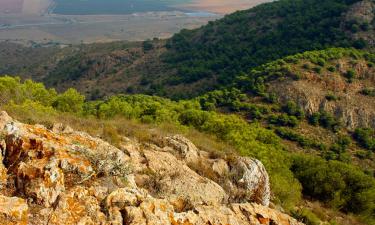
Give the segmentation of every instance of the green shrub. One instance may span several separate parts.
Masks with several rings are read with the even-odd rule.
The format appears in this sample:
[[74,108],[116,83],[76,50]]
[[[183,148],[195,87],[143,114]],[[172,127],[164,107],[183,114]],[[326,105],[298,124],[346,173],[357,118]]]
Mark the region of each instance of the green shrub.
[[337,131],[340,127],[341,125],[339,121],[331,114],[327,112],[322,111],[322,112],[315,113],[310,116],[309,119],[309,123],[316,126],[317,125],[319,125],[327,129],[329,129],[333,131]]
[[282,138],[288,140],[296,142],[303,148],[307,149],[308,148],[313,148],[317,150],[323,151],[327,149],[327,146],[314,140],[307,138],[299,134],[288,128],[283,127],[279,127],[275,129],[276,134]]
[[304,112],[296,103],[292,101],[288,101],[285,105],[282,106],[282,110],[290,116],[294,116],[299,119],[303,119],[305,117]]
[[85,99],[85,97],[79,93],[74,89],[71,88],[67,90],[67,91],[60,95],[59,94],[51,105],[59,111],[66,112],[80,113],[82,112]]
[[361,24],[360,27],[362,31],[368,31],[370,28],[370,24],[367,22],[365,22]]
[[362,93],[360,94],[367,96],[375,97],[375,88],[365,88],[359,92]]
[[299,155],[295,155],[292,167],[292,171],[294,171],[295,175],[302,184],[304,194],[320,200],[329,204],[335,208],[354,213],[360,213],[372,217],[375,209],[375,183],[374,179],[355,167],[342,162],[332,161],[326,161],[313,156]]
[[331,72],[335,72],[336,70],[337,69],[333,66],[330,66],[326,69]]
[[355,153],[356,157],[358,157],[360,159],[367,159],[371,158],[371,152],[366,150],[359,150]]
[[318,126],[319,124],[320,117],[320,113],[313,113],[309,118],[309,122],[311,125]]
[[360,128],[356,129],[353,136],[356,141],[363,147],[369,150],[375,151],[375,132],[373,129],[369,128]]
[[4,77],[0,77],[0,105],[5,105],[11,101],[17,104],[22,104],[24,101],[29,100],[40,103],[43,105],[51,105],[57,95],[56,91],[53,89],[46,89],[44,85],[40,83],[36,83],[30,80],[26,80],[25,82],[21,82],[20,78],[16,77],[2,76]]
[[322,72],[322,67],[317,67],[319,66],[315,67],[314,66],[313,71],[314,71],[319,74],[323,73]]
[[307,70],[311,69],[311,68],[310,64],[306,63],[304,63],[302,67],[302,68]]
[[352,80],[356,77],[356,73],[353,69],[349,69],[345,74],[345,77],[349,80],[347,81],[352,82]]
[[153,44],[151,40],[147,40],[143,42],[143,50],[146,52],[152,50],[154,48]]
[[272,115],[268,117],[268,122],[271,124],[282,126],[296,127],[298,125],[299,121],[296,116],[290,116],[286,114],[281,114],[283,115]]
[[292,212],[292,216],[302,222],[307,225],[320,225],[321,223],[320,219],[312,212],[309,210],[305,208],[303,208]]
[[335,101],[339,100],[339,97],[333,94],[334,93],[330,93],[325,96],[326,100],[331,101]]
[[318,58],[316,64],[322,67],[324,67],[326,63],[326,62],[323,58],[319,58],[319,60]]

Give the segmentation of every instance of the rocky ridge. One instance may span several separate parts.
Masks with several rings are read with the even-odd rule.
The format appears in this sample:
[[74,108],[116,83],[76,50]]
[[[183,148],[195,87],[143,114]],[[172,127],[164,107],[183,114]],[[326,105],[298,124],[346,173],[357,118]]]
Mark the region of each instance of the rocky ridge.
[[[61,124],[56,124],[50,130],[40,125],[23,124],[9,117],[5,112],[0,112],[0,224],[153,224],[269,224],[292,225],[302,224],[289,216],[269,207],[271,194],[267,172],[259,160],[242,157],[234,157],[230,160],[212,156],[208,153],[200,150],[186,138],[178,135],[164,138],[158,145],[140,143],[124,137],[119,149],[100,139],[92,137],[85,133],[75,131]],[[212,174],[205,177],[201,174]]]
[[[337,71],[331,72],[327,70],[319,74],[314,71],[300,71],[301,79],[277,79],[269,83],[268,91],[276,94],[279,98],[280,102],[285,103],[289,101],[295,102],[305,111],[307,115],[311,115],[317,112],[325,111],[330,113],[340,120],[343,126],[350,130],[362,127],[370,127],[375,128],[375,105],[374,97],[370,96],[366,96],[361,93],[365,88],[373,87],[375,82],[375,71],[373,67],[364,60],[356,60],[353,66],[353,59],[349,58],[343,58],[332,61]],[[344,76],[349,70],[353,70],[356,75],[356,79],[350,81]],[[334,96],[335,100],[327,99],[328,95]]]

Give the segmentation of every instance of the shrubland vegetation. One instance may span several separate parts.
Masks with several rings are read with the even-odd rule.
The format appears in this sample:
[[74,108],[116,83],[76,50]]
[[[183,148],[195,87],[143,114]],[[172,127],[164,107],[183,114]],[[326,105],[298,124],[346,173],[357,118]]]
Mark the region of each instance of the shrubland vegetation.
[[[266,88],[267,83],[277,79],[286,78],[291,78],[297,80],[302,79],[301,70],[306,71],[311,71],[320,74],[313,69],[319,67],[320,71],[324,69],[332,67],[331,62],[336,60],[348,58],[354,60],[365,60],[368,64],[375,63],[375,54],[371,52],[348,48],[330,48],[325,50],[315,51],[309,51],[302,53],[300,53],[277,60],[251,69],[246,73],[242,73],[235,78],[235,86],[242,91],[250,94],[268,97],[272,93],[267,93]],[[352,70],[349,70],[344,73],[340,74],[344,77],[348,78],[348,73],[356,73]],[[298,65],[302,64],[300,70],[292,70],[292,65]],[[355,76],[350,76],[350,80],[355,79]]]
[[[328,47],[349,47],[364,48],[367,44],[363,39],[352,40],[350,33],[357,33],[363,28],[371,28],[371,24],[366,25],[359,21],[354,20],[350,23],[343,20],[343,15],[351,5],[360,0],[281,0],[266,4],[262,4],[249,10],[237,12],[215,22],[211,22],[202,28],[191,31],[183,30],[172,37],[166,45],[169,50],[165,56],[165,60],[170,64],[178,67],[178,74],[168,81],[173,84],[192,82],[206,78],[217,78],[219,85],[226,85],[231,83],[239,73],[245,72],[249,69],[282,57],[310,50],[324,49]],[[325,63],[324,59],[318,59],[314,70],[320,71]],[[347,75],[352,76],[352,72]]]
[[[354,34],[373,30],[373,23],[354,20],[346,21],[345,14],[351,5],[361,0],[279,0],[229,15],[224,18],[192,31],[183,30],[167,41],[155,40],[134,43],[118,42],[112,43],[74,46],[59,50],[55,49],[39,58],[38,64],[31,60],[39,55],[26,48],[16,55],[23,60],[14,64],[5,61],[4,72],[16,73],[20,71],[38,72],[37,78],[41,79],[49,85],[61,88],[73,85],[88,92],[89,101],[75,89],[69,89],[62,93],[46,88],[42,84],[5,76],[0,78],[0,107],[30,123],[38,122],[48,125],[56,121],[65,121],[79,129],[83,129],[94,135],[99,135],[115,145],[121,144],[121,135],[131,136],[148,141],[153,141],[153,137],[169,131],[183,133],[201,148],[215,152],[220,151],[259,158],[264,164],[270,175],[273,194],[273,201],[307,224],[319,224],[323,216],[318,217],[308,209],[295,209],[303,196],[310,200],[318,200],[325,205],[345,213],[357,215],[369,224],[375,224],[375,188],[374,169],[375,131],[370,128],[359,128],[353,132],[348,132],[340,121],[331,113],[323,111],[307,114],[294,101],[280,101],[280,97],[269,89],[269,84],[275,81],[304,79],[307,74],[320,77],[339,74],[347,84],[356,82],[363,78],[355,67],[358,60],[371,68],[375,65],[375,53],[358,49],[367,48],[368,43],[362,39],[353,39]],[[369,82],[357,93],[367,99],[375,96],[374,86]],[[127,95],[105,96],[109,93],[145,93],[171,96],[178,101],[146,95]],[[325,99],[331,103],[340,102],[340,96],[330,91],[325,94]],[[344,70],[339,66],[338,60],[343,60],[353,67]],[[111,81],[116,83],[112,88],[106,88]],[[194,95],[194,99],[180,100]],[[9,54],[5,52],[2,59],[6,59]],[[32,57],[19,57],[25,54]],[[98,80],[104,83],[99,86]]]
[[[216,112],[222,107],[233,110],[249,112],[257,114],[253,111],[266,112],[271,116],[273,111],[278,109],[281,114],[295,117],[297,121],[302,121],[304,116],[302,111],[293,103],[288,103],[280,107],[273,105],[265,105],[261,107],[246,101],[247,97],[236,89],[224,91],[217,91],[192,100],[172,101],[164,98],[142,95],[130,95],[114,96],[105,100],[95,101],[85,101],[83,96],[72,88],[61,94],[56,93],[53,89],[46,89],[42,84],[29,81],[22,82],[18,79],[5,76],[0,78],[0,91],[1,107],[16,114],[28,114],[39,121],[48,120],[48,117],[56,117],[63,115],[74,118],[80,122],[87,120],[102,121],[107,125],[102,133],[110,141],[115,144],[121,140],[117,133],[127,128],[116,127],[116,121],[121,124],[125,121],[135,121],[124,123],[129,125],[137,121],[147,124],[154,124],[162,127],[167,125],[177,130],[193,129],[214,137],[233,147],[237,154],[255,157],[262,161],[270,174],[274,201],[288,209],[292,209],[299,201],[303,194],[322,201],[339,210],[358,214],[369,220],[374,219],[375,187],[374,178],[364,173],[361,169],[343,162],[339,162],[335,160],[326,160],[316,155],[297,155],[288,151],[278,136],[295,140],[305,147],[310,146],[319,150],[327,150],[325,146],[297,135],[286,128],[277,128],[275,134],[272,129],[265,129],[261,122],[263,116],[251,123],[234,114],[224,114]],[[349,143],[345,138],[336,142],[338,149],[345,149]],[[356,135],[357,140],[366,140],[372,136],[366,133]],[[95,127],[98,122],[92,122]]]
[[[92,100],[108,95],[123,93],[146,93],[178,99],[194,97],[219,88],[231,86],[236,81],[239,74],[249,74],[248,70],[288,55],[299,53],[309,50],[319,50],[334,47],[349,47],[362,48],[373,47],[373,38],[371,34],[374,24],[370,21],[363,21],[355,16],[346,14],[352,6],[361,0],[281,0],[257,6],[251,9],[234,13],[195,30],[184,30],[167,40],[147,40],[143,42],[123,42],[84,44],[62,48],[28,48],[14,45],[4,46],[0,54],[0,73],[18,74],[24,78],[29,78],[31,73],[33,80],[38,80],[61,91],[73,86]],[[320,73],[337,70],[336,66],[328,65],[324,58],[317,58],[314,64],[306,64],[306,69]],[[355,74],[348,71],[346,75],[349,82]],[[362,92],[371,96],[371,85]],[[300,74],[293,74],[296,80]],[[362,39],[363,34],[366,40]]]
[[375,88],[365,88],[361,91],[361,95],[362,94],[366,96],[368,96],[375,97]]
[[374,151],[375,151],[375,132],[373,129],[369,128],[359,128],[357,129],[356,129],[353,136],[357,140],[360,145],[369,150]]
[[344,163],[336,161],[328,161],[314,157],[303,155],[298,155],[294,157],[292,168],[292,170],[304,188],[303,191],[306,195],[313,197],[327,203],[332,207],[342,210],[345,212],[362,213],[370,217],[374,216],[375,208],[373,200],[375,196],[374,187],[375,181],[356,168]]

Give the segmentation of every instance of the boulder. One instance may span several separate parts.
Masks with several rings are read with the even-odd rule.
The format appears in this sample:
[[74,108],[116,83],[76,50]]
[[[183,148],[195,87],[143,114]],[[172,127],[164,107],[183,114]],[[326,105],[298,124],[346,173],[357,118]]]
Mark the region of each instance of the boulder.
[[157,193],[159,197],[170,199],[185,199],[194,205],[205,204],[211,205],[220,204],[226,201],[228,197],[222,187],[213,181],[205,177],[199,175],[188,167],[184,161],[180,161],[173,155],[166,152],[159,152],[144,150],[144,155],[147,160],[149,169],[151,169],[154,173],[152,179],[157,179]]
[[246,196],[250,198],[245,200],[250,201],[256,202],[265,206],[268,206],[270,202],[270,194],[271,196],[270,188],[269,177],[263,164],[258,160],[246,157],[239,157],[235,162],[231,163],[231,173],[235,174],[239,178],[236,182],[240,188],[245,188],[243,189],[247,192]]

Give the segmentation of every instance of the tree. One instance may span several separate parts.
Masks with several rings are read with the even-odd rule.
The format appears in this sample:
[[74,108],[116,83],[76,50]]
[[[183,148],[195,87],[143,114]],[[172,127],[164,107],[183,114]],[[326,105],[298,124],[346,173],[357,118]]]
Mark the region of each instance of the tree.
[[65,112],[71,112],[78,113],[82,112],[85,99],[86,98],[77,91],[77,90],[70,88],[62,94],[58,95],[52,105],[54,108],[60,111]]

